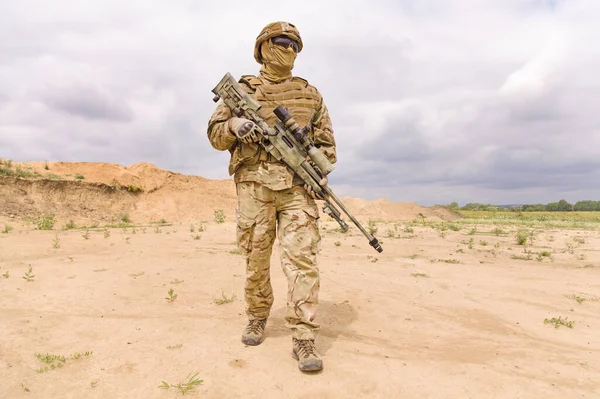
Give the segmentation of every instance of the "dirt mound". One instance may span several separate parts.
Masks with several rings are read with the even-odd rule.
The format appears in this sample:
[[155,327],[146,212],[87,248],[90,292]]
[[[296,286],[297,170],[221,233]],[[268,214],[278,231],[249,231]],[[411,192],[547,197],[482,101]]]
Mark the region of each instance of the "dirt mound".
[[[0,174],[0,216],[19,219],[38,218],[46,214],[54,214],[58,223],[66,223],[72,219],[78,225],[96,222],[117,222],[126,215],[134,223],[145,223],[154,221],[183,222],[213,219],[215,211],[223,210],[227,221],[233,221],[236,203],[235,187],[232,179],[220,180],[210,180],[200,176],[186,175],[161,169],[152,164],[144,162],[128,166],[108,163],[74,162],[44,162],[8,163],[3,161],[4,173]],[[346,197],[341,199],[345,206],[361,221],[370,219],[387,220],[411,220],[423,218],[430,220],[454,220],[460,217],[443,207],[426,208],[412,203],[398,203],[383,199],[373,201]]]

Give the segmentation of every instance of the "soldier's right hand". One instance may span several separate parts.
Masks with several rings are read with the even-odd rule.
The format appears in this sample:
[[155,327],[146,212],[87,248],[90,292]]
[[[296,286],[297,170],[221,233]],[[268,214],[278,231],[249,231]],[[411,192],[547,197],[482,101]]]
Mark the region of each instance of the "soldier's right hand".
[[234,117],[229,120],[229,128],[232,133],[241,141],[245,143],[249,143],[256,142],[260,141],[260,135],[255,132],[256,125],[252,121],[245,118]]

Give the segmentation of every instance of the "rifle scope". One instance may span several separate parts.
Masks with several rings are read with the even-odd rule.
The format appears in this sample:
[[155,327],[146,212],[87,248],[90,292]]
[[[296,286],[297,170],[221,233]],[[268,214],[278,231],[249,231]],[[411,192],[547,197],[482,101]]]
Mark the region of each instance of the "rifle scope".
[[304,131],[306,129],[301,129],[298,124],[286,108],[279,104],[273,111],[278,118],[292,134],[300,144],[304,146],[311,159],[324,175],[327,175],[333,171],[334,167],[320,150],[313,145],[308,139]]

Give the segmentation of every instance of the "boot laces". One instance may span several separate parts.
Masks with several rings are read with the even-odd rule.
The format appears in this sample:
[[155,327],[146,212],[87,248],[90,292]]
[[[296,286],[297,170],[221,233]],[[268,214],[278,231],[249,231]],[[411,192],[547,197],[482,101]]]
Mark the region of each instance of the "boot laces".
[[263,329],[265,324],[265,320],[259,319],[255,319],[250,321],[248,326],[247,327],[247,332],[253,334],[260,334]]
[[315,351],[316,349],[312,340],[297,340],[298,348],[299,346],[299,351],[303,353],[306,357],[310,356],[315,355]]

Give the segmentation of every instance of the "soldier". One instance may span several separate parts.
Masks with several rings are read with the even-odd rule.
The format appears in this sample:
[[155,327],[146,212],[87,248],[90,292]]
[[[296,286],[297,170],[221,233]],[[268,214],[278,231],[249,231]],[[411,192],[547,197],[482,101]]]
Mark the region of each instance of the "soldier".
[[[246,260],[245,300],[248,323],[242,334],[242,342],[247,345],[259,345],[263,340],[266,323],[274,300],[270,279],[270,260],[275,237],[279,238],[282,268],[288,280],[287,306],[285,315],[286,325],[291,331],[293,355],[301,371],[317,371],[322,369],[322,359],[315,346],[315,337],[321,326],[315,322],[320,284],[317,257],[321,240],[318,223],[319,215],[315,200],[319,195],[283,164],[272,158],[257,142],[261,138],[252,132],[255,126],[250,120],[233,116],[229,108],[221,102],[209,120],[207,131],[210,143],[217,150],[230,152],[229,174],[234,176],[238,200],[236,215],[238,245]],[[272,22],[264,27],[255,42],[254,57],[261,66],[259,76],[243,75],[239,82],[249,94],[261,104],[262,117],[272,126],[277,118],[272,111],[279,105],[286,107],[299,125],[312,127],[307,135],[332,163],[336,162],[335,140],[328,110],[319,91],[304,79],[291,75],[297,55],[304,48],[298,29],[289,22]],[[328,184],[325,177],[320,185]]]

